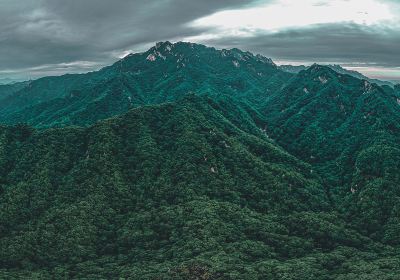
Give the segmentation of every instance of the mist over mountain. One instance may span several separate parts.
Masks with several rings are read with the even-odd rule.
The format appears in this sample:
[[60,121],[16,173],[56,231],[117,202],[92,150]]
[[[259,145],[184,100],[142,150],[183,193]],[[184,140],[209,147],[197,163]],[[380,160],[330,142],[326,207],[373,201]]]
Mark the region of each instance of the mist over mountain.
[[171,43],[167,41],[158,43],[147,51],[128,55],[110,66],[84,74],[71,74],[0,86],[0,279],[345,279],[397,279],[400,272],[400,106],[400,86],[374,80],[336,65],[278,66],[269,58],[236,49],[217,49],[187,42]]
[[11,84],[19,82],[18,81],[8,78],[0,78],[0,85],[6,85]]

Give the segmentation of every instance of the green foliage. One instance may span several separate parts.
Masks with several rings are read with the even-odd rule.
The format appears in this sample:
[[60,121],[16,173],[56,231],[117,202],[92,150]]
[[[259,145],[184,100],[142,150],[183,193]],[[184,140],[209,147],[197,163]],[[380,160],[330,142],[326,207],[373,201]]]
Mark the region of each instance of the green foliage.
[[15,83],[9,84],[4,85],[0,84],[0,100],[2,100],[17,92],[25,87],[30,83],[28,82],[19,82]]
[[398,87],[380,86],[316,65],[294,76],[281,71],[269,59],[235,49],[220,51],[193,43],[158,43],[146,53],[130,55],[113,65],[88,74],[48,77],[27,83],[0,88],[0,121],[12,126],[0,126],[0,279],[324,279],[397,279],[400,272],[400,190],[400,148],[400,97]]
[[193,92],[199,95],[221,96],[225,95],[238,97],[245,96],[249,100],[256,103],[264,99],[264,93],[273,91],[280,87],[282,83],[290,78],[291,74],[280,71],[273,62],[263,56],[255,56],[248,52],[243,52],[236,49],[222,51],[200,45],[180,42],[175,44],[164,42],[157,45],[144,53],[129,55],[111,66],[103,68],[99,71],[76,75],[66,75],[58,77],[47,77],[33,81],[15,93],[7,95],[0,103],[0,122],[10,124],[27,123],[37,127],[49,127],[71,125],[81,125],[86,126],[94,123],[99,120],[108,118],[126,112],[132,108],[150,104],[156,104],[175,101]]
[[[394,234],[393,225],[385,226],[388,222],[393,223],[393,218],[400,196],[398,186],[400,182],[399,170],[400,152],[398,145],[400,138],[400,109],[398,96],[392,88],[382,88],[374,84],[336,73],[327,67],[315,65],[305,71],[302,71],[286,86],[269,100],[264,109],[271,137],[291,153],[313,165],[317,172],[325,178],[324,182],[328,186],[329,194],[333,199],[337,210],[348,216],[348,220],[369,236],[381,241],[384,236],[388,240],[395,240],[388,235]],[[390,228],[388,233],[385,228]]]
[[[181,102],[132,110],[126,115],[97,124],[89,128],[68,128],[32,131],[23,126],[2,128],[2,147],[8,154],[0,158],[10,167],[2,170],[3,183],[0,204],[0,261],[2,277],[41,277],[92,278],[90,277],[149,279],[254,279],[268,277],[279,280],[289,275],[295,279],[308,279],[309,275],[328,278],[328,271],[337,268],[332,264],[321,264],[317,256],[321,251],[333,254],[339,247],[352,248],[354,256],[360,250],[369,250],[382,257],[387,256],[367,238],[348,228],[341,216],[330,211],[330,206],[319,178],[310,173],[310,166],[287,154],[251,125],[246,125],[250,112],[237,107],[238,114],[223,113],[222,107],[229,108],[229,100],[219,101],[192,96]],[[234,122],[243,124],[240,129]]]

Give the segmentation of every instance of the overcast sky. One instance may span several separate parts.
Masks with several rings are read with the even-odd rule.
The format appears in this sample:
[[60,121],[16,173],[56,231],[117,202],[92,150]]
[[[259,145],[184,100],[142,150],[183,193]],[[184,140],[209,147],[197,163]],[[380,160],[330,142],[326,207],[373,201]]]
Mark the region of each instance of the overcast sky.
[[338,63],[348,68],[355,69],[372,77],[390,80],[400,80],[400,0],[256,0],[252,1],[236,0],[22,0],[0,0],[0,81],[5,78],[22,79],[36,78],[41,76],[92,71],[111,63],[131,52],[144,51],[158,41],[191,41],[221,48],[237,47],[270,57],[278,63],[302,64],[321,63]]

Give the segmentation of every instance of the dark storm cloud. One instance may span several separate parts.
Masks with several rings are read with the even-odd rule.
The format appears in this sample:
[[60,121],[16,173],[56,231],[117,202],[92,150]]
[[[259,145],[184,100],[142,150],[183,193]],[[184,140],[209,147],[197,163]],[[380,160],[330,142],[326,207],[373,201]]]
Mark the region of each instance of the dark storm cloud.
[[111,55],[124,50],[137,47],[143,44],[195,35],[203,30],[186,25],[195,19],[223,9],[237,8],[249,4],[249,1],[235,0],[206,0],[198,1],[176,0],[161,0],[157,1],[141,0],[28,0],[21,1],[9,0],[0,0],[0,71],[26,68],[40,65],[66,63],[76,61],[94,61],[107,63],[112,60]]
[[396,67],[400,66],[400,29],[384,26],[375,26],[375,27],[353,24],[335,23],[337,24],[325,24],[310,26],[305,28],[291,29],[274,33],[270,33],[262,31],[256,32],[250,37],[226,37],[207,41],[206,43],[222,47],[236,47],[246,49],[269,56],[275,59],[298,61],[325,62],[367,63],[387,67]]

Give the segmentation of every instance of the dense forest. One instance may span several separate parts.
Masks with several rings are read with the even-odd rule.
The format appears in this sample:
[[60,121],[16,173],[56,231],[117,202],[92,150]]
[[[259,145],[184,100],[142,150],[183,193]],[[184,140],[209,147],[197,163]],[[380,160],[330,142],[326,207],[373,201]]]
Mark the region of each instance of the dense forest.
[[129,55],[113,65],[92,73],[52,77],[0,87],[0,232],[0,279],[341,279],[400,279],[400,132],[400,86],[383,86],[316,64],[297,73],[284,72],[268,58],[237,50],[218,50],[195,44],[163,42],[143,53]]

